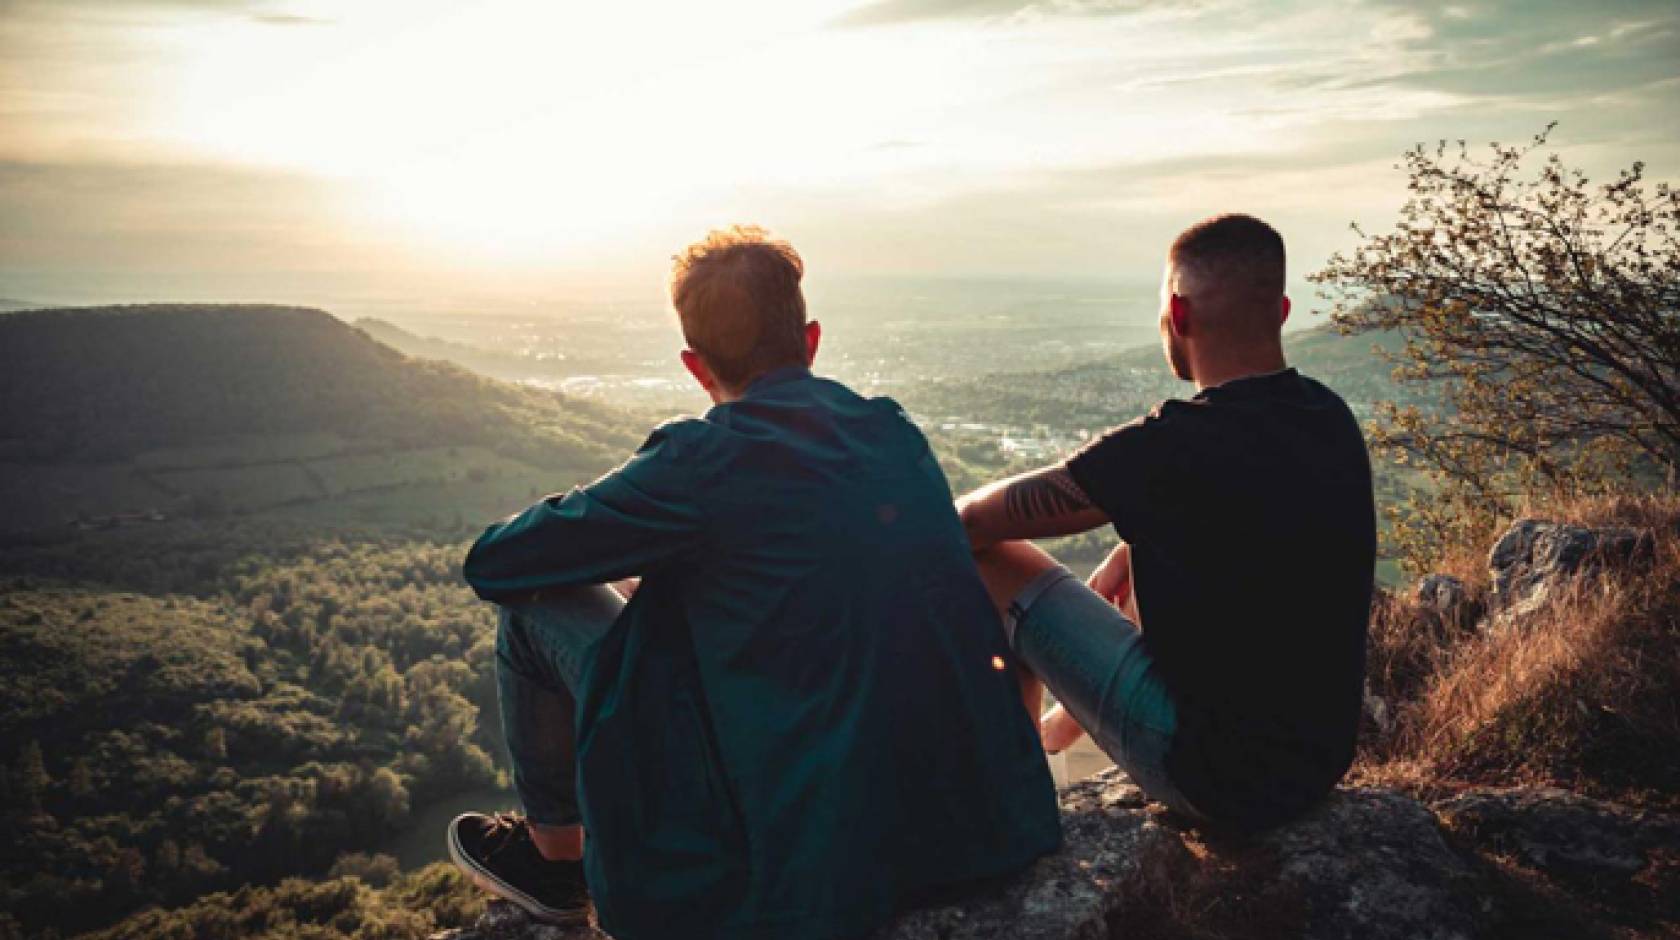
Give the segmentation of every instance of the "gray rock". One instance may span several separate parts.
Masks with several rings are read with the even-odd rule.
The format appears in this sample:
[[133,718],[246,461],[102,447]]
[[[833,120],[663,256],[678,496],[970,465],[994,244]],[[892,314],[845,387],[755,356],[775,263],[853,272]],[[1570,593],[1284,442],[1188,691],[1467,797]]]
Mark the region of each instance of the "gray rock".
[[[949,904],[908,911],[878,933],[875,940],[1077,940],[1146,935],[1290,936],[1320,940],[1454,940],[1474,936],[1478,890],[1472,869],[1447,846],[1431,812],[1407,796],[1383,789],[1342,789],[1302,819],[1263,834],[1243,836],[1207,834],[1149,803],[1123,773],[1113,769],[1063,791],[1064,846],[1017,876]],[[600,940],[604,935],[590,930],[560,931],[535,924],[514,906],[495,901],[472,930],[440,933],[435,940]]]
[[[1246,906],[1256,913],[1243,915],[1240,922],[1264,927],[1238,931],[1240,935],[1315,938],[1422,938],[1444,940],[1476,936],[1480,881],[1466,862],[1447,845],[1430,811],[1399,792],[1372,788],[1347,788],[1336,791],[1321,807],[1299,820],[1269,832],[1236,849],[1223,849],[1216,839],[1208,839],[1209,860],[1220,864],[1202,866],[1200,874],[1210,895],[1225,890],[1233,872],[1252,894]],[[1276,911],[1294,912],[1299,919],[1274,917],[1268,922],[1254,919]]]
[[1450,575],[1435,573],[1420,579],[1416,588],[1416,599],[1421,606],[1435,614],[1442,622],[1466,630],[1480,618],[1483,606],[1462,580]]
[[1149,915],[1141,909],[1171,884],[1188,876],[1195,863],[1179,832],[1163,824],[1164,816],[1148,811],[1141,791],[1121,772],[1112,770],[1062,791],[1064,846],[998,890],[954,904],[909,912],[877,935],[877,940],[979,940],[983,938],[1014,938],[1018,940],[1067,940],[1111,937],[1110,923],[1126,920],[1128,914]]
[[1654,540],[1647,530],[1623,526],[1593,528],[1534,519],[1523,519],[1515,523],[1493,546],[1488,561],[1496,602],[1503,607],[1530,599],[1530,595],[1563,578],[1597,570],[1606,563],[1628,563],[1649,555]]
[[1525,865],[1565,879],[1607,882],[1628,882],[1655,864],[1658,849],[1680,847],[1680,820],[1585,797],[1557,788],[1507,788],[1470,790],[1438,804],[1436,809],[1448,829],[1482,848],[1514,858]]
[[1394,723],[1393,714],[1387,701],[1372,691],[1367,679],[1362,694],[1362,715],[1380,733],[1385,734],[1392,730]]

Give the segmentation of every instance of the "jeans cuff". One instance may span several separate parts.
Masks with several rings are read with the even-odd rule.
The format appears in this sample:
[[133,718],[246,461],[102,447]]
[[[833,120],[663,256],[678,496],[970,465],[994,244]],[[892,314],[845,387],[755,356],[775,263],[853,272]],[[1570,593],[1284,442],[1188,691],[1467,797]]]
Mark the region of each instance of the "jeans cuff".
[[1017,652],[1016,635],[1019,625],[1036,601],[1053,586],[1064,580],[1074,578],[1072,572],[1063,565],[1058,564],[1044,570],[1019,591],[1008,607],[1003,620],[1009,648]]

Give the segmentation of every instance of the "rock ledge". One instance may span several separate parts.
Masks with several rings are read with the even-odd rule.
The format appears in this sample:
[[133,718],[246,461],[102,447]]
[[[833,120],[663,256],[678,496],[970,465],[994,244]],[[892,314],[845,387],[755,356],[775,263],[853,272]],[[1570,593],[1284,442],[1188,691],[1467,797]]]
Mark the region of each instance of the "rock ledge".
[[[1226,927],[1219,932],[1316,938],[1466,938],[1476,935],[1475,921],[1482,911],[1472,866],[1449,847],[1433,814],[1416,800],[1392,790],[1344,787],[1309,815],[1277,830],[1250,836],[1223,836],[1199,832],[1156,805],[1150,805],[1124,774],[1112,769],[1062,792],[1064,846],[1000,888],[947,905],[907,911],[877,935],[877,940],[1059,940],[1182,933],[1186,917]],[[533,922],[512,905],[494,901],[474,928],[440,933],[433,940],[604,940],[606,935],[591,929],[565,930]]]

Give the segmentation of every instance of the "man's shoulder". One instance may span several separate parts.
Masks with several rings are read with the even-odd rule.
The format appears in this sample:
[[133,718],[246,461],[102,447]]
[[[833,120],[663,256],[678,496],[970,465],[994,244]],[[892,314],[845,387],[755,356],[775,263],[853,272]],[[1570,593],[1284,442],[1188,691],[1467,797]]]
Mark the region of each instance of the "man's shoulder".
[[1267,385],[1293,382],[1297,387],[1289,393],[1318,405],[1330,404],[1344,412],[1347,406],[1325,385],[1289,370],[1287,374],[1259,377],[1259,383],[1248,380],[1227,387],[1215,386],[1188,398],[1167,397],[1129,421],[1107,429],[1069,457],[1068,462],[1089,473],[1092,467],[1148,457],[1152,463],[1171,462],[1185,451],[1204,452],[1252,446],[1253,436],[1229,434],[1234,427],[1264,427],[1271,411],[1285,401],[1268,389]]
[[888,396],[866,395],[835,379],[824,377],[816,377],[811,381],[834,403],[854,406],[876,412],[903,417],[907,417],[904,409],[896,400]]
[[824,406],[839,420],[871,428],[874,434],[884,434],[892,440],[903,442],[910,441],[925,446],[925,439],[906,409],[894,398],[883,395],[866,395],[837,380],[819,377],[812,380],[823,400]]
[[1293,374],[1299,383],[1303,393],[1311,397],[1342,402],[1342,396],[1325,383],[1304,372],[1292,369]]
[[1087,448],[1136,446],[1144,441],[1174,434],[1195,421],[1201,409],[1198,402],[1168,397],[1158,402],[1142,414],[1102,432]]
[[715,435],[716,427],[706,418],[694,416],[677,416],[666,420],[655,426],[639,449],[641,453],[656,453],[660,456],[670,458],[689,456],[697,449],[704,446],[707,440]]

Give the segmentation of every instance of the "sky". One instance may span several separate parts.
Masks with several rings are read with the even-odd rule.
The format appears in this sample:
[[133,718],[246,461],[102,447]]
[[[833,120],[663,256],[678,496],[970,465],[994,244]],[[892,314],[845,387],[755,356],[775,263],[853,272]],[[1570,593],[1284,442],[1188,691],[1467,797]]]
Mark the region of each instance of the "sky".
[[350,298],[587,297],[660,291],[672,252],[716,224],[760,222],[795,242],[814,277],[1154,278],[1171,236],[1195,220],[1224,211],[1254,212],[1280,228],[1290,246],[1292,290],[1332,252],[1353,244],[1350,221],[1381,230],[1406,196],[1399,154],[1420,141],[1517,142],[1558,121],[1552,140],[1567,159],[1602,178],[1638,159],[1655,178],[1680,179],[1680,3],[1540,0],[1308,3],[1237,0],[709,0],[705,3],[242,0],[0,0],[0,297],[43,302],[192,299],[328,302]]

